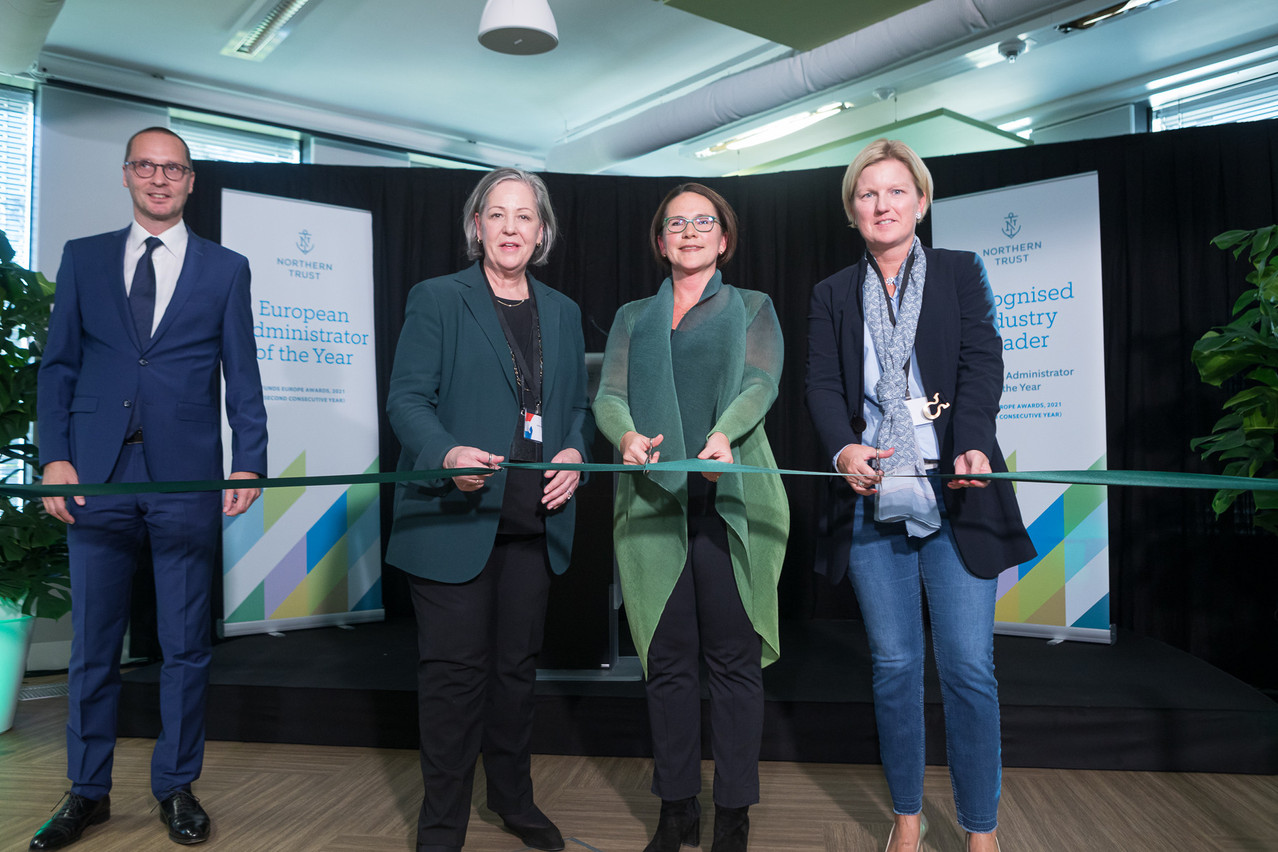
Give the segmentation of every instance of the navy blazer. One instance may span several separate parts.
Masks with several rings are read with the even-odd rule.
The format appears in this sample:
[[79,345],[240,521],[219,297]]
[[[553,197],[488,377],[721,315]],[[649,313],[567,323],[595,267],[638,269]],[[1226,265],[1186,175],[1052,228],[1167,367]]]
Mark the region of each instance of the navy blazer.
[[[495,310],[481,262],[453,274],[423,281],[411,289],[392,369],[387,405],[390,423],[402,446],[398,470],[439,470],[449,450],[458,445],[473,446],[507,456],[522,407],[512,368],[510,349]],[[457,489],[451,478],[397,485],[393,524],[385,560],[413,575],[455,584],[472,579],[482,571],[495,541],[506,482],[505,472],[492,474],[483,488],[468,493]],[[547,462],[563,449],[575,448],[586,461],[595,426],[587,398],[581,313],[575,302],[528,275],[528,283],[536,301],[543,348],[543,457]],[[570,501],[546,516],[547,548],[552,571],[562,574],[570,560],[576,501]]]
[[224,381],[226,410],[233,436],[231,471],[266,474],[267,429],[250,305],[250,276],[247,258],[190,232],[184,261],[173,295],[149,343],[140,345],[124,282],[124,254],[129,227],[119,231],[69,241],[64,248],[46,346],[39,371],[38,414],[41,465],[64,459],[74,464],[80,482],[105,482],[114,467],[130,424],[134,404],[139,404],[147,467],[154,480],[222,479],[220,382]]
[[[994,432],[1004,375],[1001,341],[994,326],[995,310],[993,296],[983,264],[973,252],[924,248],[928,268],[914,347],[926,397],[939,392],[941,401],[950,403],[935,422],[940,446],[940,470],[953,474],[955,458],[970,449],[980,450],[988,457],[993,471],[1007,471]],[[861,292],[868,264],[864,258],[858,265],[846,268],[817,284],[812,293],[809,322],[806,398],[827,460],[848,444],[862,442],[864,391],[864,319]],[[1011,483],[1000,479],[986,488],[943,489],[946,506],[964,564],[973,575],[988,578],[1032,558],[1035,552],[1022,521]],[[858,496],[842,478],[832,477],[826,524],[836,546],[816,568],[835,582],[846,573],[853,511]]]

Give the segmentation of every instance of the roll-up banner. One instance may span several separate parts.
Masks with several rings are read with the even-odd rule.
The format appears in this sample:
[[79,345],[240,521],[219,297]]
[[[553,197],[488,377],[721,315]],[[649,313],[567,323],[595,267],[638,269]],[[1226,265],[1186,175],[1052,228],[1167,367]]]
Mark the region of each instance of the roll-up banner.
[[[249,257],[252,273],[252,311],[268,421],[268,476],[277,477],[375,472],[379,469],[373,315],[372,216],[366,211],[223,189],[222,244]],[[235,635],[382,619],[379,486],[377,484],[266,489],[246,514],[225,520],[223,534],[224,635]],[[229,464],[230,430],[223,437]]]
[[[1097,173],[1084,174],[936,201],[933,207],[933,245],[975,251],[986,265],[994,295],[997,325],[1004,351],[1004,383],[996,430],[1010,470],[1106,469],[1106,453],[1102,291]],[[1107,490],[1102,486],[1017,483],[1018,502],[1038,554],[1034,560],[1005,570],[997,583],[996,632],[1110,643],[1108,508]]]

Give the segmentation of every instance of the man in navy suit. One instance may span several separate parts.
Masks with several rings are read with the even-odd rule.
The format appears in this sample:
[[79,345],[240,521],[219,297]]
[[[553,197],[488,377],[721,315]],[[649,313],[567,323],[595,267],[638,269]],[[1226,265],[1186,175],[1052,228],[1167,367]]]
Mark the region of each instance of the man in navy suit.
[[[266,421],[251,318],[248,262],[244,257],[190,233],[181,219],[194,179],[189,150],[181,138],[165,128],[147,128],[128,140],[122,179],[132,198],[134,222],[123,230],[68,242],[64,250],[46,349],[39,373],[38,416],[44,483],[53,484],[219,479],[223,477],[219,392],[223,392],[233,439],[230,479],[254,479],[266,473]],[[202,843],[210,834],[210,820],[190,790],[202,767],[211,624],[210,597],[221,525],[217,506],[228,517],[245,512],[261,491],[246,487],[217,492],[43,498],[46,512],[68,524],[73,626],[67,744],[70,789],[60,810],[34,835],[30,849],[56,849],[76,841],[87,827],[107,820],[120,679],[118,665],[129,612],[130,586],[139,547],[149,539],[154,568],[159,638],[164,657],[160,685],[161,732],[152,757],[151,783],[170,837],[180,844]]]

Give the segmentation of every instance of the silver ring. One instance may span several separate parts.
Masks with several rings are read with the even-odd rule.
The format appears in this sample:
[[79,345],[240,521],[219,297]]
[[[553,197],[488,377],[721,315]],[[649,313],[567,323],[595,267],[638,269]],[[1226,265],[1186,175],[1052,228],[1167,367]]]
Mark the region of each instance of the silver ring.
[[487,463],[491,464],[492,462],[492,454],[488,452],[487,457]]

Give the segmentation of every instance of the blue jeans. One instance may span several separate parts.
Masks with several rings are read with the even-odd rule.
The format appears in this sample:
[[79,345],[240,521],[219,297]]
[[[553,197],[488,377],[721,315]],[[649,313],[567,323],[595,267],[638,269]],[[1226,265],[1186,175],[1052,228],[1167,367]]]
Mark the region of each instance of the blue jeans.
[[949,767],[959,823],[968,832],[987,833],[996,829],[1001,780],[999,707],[993,661],[993,628],[997,581],[978,578],[966,571],[941,500],[941,530],[925,539],[907,537],[904,523],[880,524],[873,519],[874,501],[862,498],[855,511],[849,572],[867,628],[873,664],[873,687],[881,756],[895,812],[909,815],[921,812],[925,761],[923,681],[925,642],[920,589],[926,587],[934,649],[942,690]]

